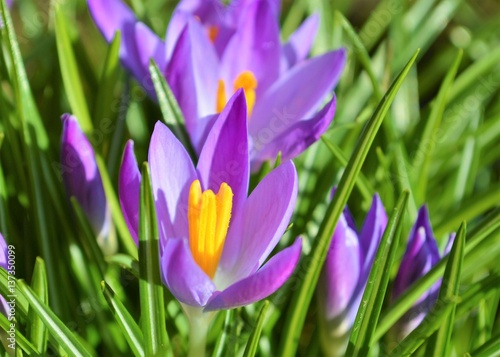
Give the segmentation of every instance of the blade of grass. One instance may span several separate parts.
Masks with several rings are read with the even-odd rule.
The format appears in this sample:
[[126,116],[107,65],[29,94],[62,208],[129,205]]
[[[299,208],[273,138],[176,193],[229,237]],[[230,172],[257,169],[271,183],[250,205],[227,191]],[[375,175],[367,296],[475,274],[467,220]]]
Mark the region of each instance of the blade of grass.
[[346,352],[346,356],[367,356],[373,335],[375,331],[386,292],[392,267],[398,247],[404,214],[409,194],[407,191],[403,191],[392,213],[377,250],[376,256],[367,281],[369,282],[366,287],[361,301],[363,301],[358,310],[349,340],[348,346]]
[[115,293],[107,283],[103,281],[101,284],[103,294],[114,316],[120,327],[120,328],[135,356],[145,356],[144,347],[143,349],[144,344],[143,333],[126,308],[120,300],[115,297]]
[[420,139],[416,155],[412,165],[412,172],[413,180],[417,183],[416,188],[416,199],[417,203],[421,203],[425,202],[425,196],[428,179],[428,175],[430,163],[437,139],[437,134],[447,101],[448,94],[457,72],[464,52],[460,49],[455,60],[443,81],[435,100],[432,105],[432,108],[427,121],[422,135]]
[[[361,171],[358,176],[356,181],[356,185],[359,191],[363,197],[367,202],[371,202],[372,198],[375,191],[368,180]],[[345,167],[347,165],[348,161],[341,149],[330,140],[323,136],[322,135],[321,139],[328,148],[335,158],[341,165]]]
[[483,345],[478,348],[475,350],[469,353],[464,354],[464,357],[468,357],[472,356],[477,357],[496,357],[500,356],[500,334],[498,334],[495,336]]
[[102,181],[105,194],[111,213],[115,225],[127,254],[128,254],[135,258],[137,257],[137,247],[129,231],[122,212],[121,207],[113,187],[111,180],[107,171],[105,162],[100,154],[96,151],[95,155],[96,161]]
[[224,327],[222,332],[217,340],[215,347],[212,354],[212,357],[223,357],[228,340],[230,338],[230,334],[233,318],[234,313],[235,309],[225,311]]
[[[42,355],[46,354],[48,339],[48,332],[46,327],[43,322],[34,310],[30,306],[28,313],[28,319],[30,322],[28,326],[28,333],[30,340],[34,345],[39,353]],[[37,257],[32,277],[31,287],[42,303],[48,304],[48,292],[46,271],[45,266],[45,262],[39,257]]]
[[163,117],[165,123],[182,143],[192,158],[196,158],[197,157],[189,136],[186,130],[184,118],[173,93],[157,65],[153,60],[151,60],[149,69],[158,99]]
[[87,356],[90,357],[96,354],[90,352],[69,329],[56,315],[51,309],[40,300],[29,286],[22,280],[17,280],[17,289],[24,294],[30,305],[44,323],[52,336],[64,349],[69,354],[76,357],[82,356],[83,357]]
[[260,337],[263,327],[264,322],[269,304],[269,300],[265,300],[257,318],[257,320],[253,330],[252,331],[247,342],[243,355],[243,357],[252,357],[256,354],[259,342]]
[[7,348],[15,350],[18,348],[22,349],[25,353],[29,355],[36,356],[41,355],[33,344],[22,334],[18,328],[15,328],[15,342],[11,342],[10,338],[10,333],[12,321],[9,321],[7,317],[0,313],[0,328],[6,332],[9,337],[6,337],[7,344]]
[[280,347],[280,355],[294,356],[309,305],[313,295],[318,278],[330,244],[335,226],[351,192],[364,161],[386,114],[398,90],[418,55],[418,50],[398,76],[366,125],[343,174],[334,197],[328,208],[309,256],[308,262],[313,262],[304,267],[304,259],[297,269],[305,269],[304,277],[292,299],[288,311]]
[[[458,231],[451,250],[439,292],[438,301],[457,301],[465,247],[466,225],[464,221]],[[436,333],[428,340],[427,349],[428,353],[437,356],[448,356],[450,351],[451,336],[455,319],[456,303],[453,303],[450,313]]]
[[140,280],[139,284],[140,292],[141,318],[141,328],[144,334],[145,353],[147,356],[162,355],[172,356],[166,330],[164,298],[163,293],[163,287],[160,276],[158,230],[154,200],[151,187],[149,169],[147,163],[144,163],[142,169],[139,230],[139,262]]
[[66,19],[60,7],[61,6],[55,6],[55,30],[57,49],[64,87],[73,113],[77,118],[82,129],[87,134],[91,134],[93,130],[93,125],[90,116],[83,89],[81,85],[82,82],[78,70],[75,57],[68,34]]

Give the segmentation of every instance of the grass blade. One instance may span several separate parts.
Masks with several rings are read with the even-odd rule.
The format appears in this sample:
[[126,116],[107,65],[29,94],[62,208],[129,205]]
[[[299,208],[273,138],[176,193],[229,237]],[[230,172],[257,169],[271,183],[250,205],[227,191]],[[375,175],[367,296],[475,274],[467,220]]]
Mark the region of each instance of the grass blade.
[[[30,322],[28,326],[28,333],[30,340],[42,356],[47,352],[48,332],[43,322],[30,305],[28,312],[28,318]],[[33,273],[31,287],[42,303],[48,305],[48,292],[46,271],[45,266],[45,262],[39,257],[37,257]]]
[[78,70],[77,64],[68,33],[68,26],[64,15],[60,7],[56,5],[55,10],[55,31],[57,47],[62,77],[66,94],[74,115],[78,118],[79,123],[83,131],[87,134],[91,134],[93,130],[93,125],[90,116],[83,89],[81,85],[82,82]]
[[147,356],[164,355],[171,355],[166,328],[165,311],[163,291],[163,287],[160,276],[158,230],[154,201],[150,180],[149,169],[145,162],[142,169],[139,232],[139,260],[140,282],[141,328],[144,334],[144,338],[145,352]]
[[315,263],[305,267],[303,259],[299,268],[305,269],[304,278],[299,286],[297,291],[294,295],[288,310],[285,326],[281,340],[280,355],[291,356],[295,355],[299,338],[309,305],[313,295],[317,281],[331,241],[334,228],[352,190],[365,159],[392,101],[418,55],[418,50],[396,79],[378,106],[373,115],[366,125],[343,174],[334,197],[328,208],[311,252],[307,261]]
[[101,284],[103,294],[119,326],[135,356],[145,356],[143,345],[144,345],[143,335],[141,330],[121,301],[115,297],[115,293],[107,283],[103,281]]
[[11,338],[9,330],[11,330],[11,323],[5,315],[0,314],[0,329],[4,330],[8,336],[5,337],[5,341],[7,342],[7,348],[9,349],[16,350],[16,348],[20,348],[29,355],[37,356],[40,355],[35,346],[21,333],[19,329],[15,329],[15,343],[11,342],[13,340],[8,340]]
[[[455,302],[458,297],[458,291],[460,283],[460,278],[463,262],[466,232],[466,225],[464,221],[459,229],[452,247],[439,292],[438,301],[446,302],[450,301]],[[434,334],[428,342],[427,350],[434,355],[441,356],[448,356],[450,349],[450,341],[455,318],[456,307],[456,303],[453,303],[450,313],[435,335]]]
[[460,50],[452,66],[448,72],[439,90],[439,92],[434,102],[417,150],[417,154],[413,162],[412,169],[413,179],[416,184],[416,200],[421,203],[425,201],[425,196],[428,179],[428,174],[433,151],[437,140],[437,134],[447,101],[448,93],[455,77],[462,59],[463,51]]
[[76,357],[90,357],[95,355],[89,351],[69,329],[56,315],[50,308],[39,299],[31,288],[22,280],[17,280],[17,289],[24,294],[30,305],[44,323],[52,336],[59,345],[64,348],[65,352]]
[[169,86],[155,62],[151,59],[149,69],[156,93],[157,93],[158,99],[163,117],[165,123],[182,143],[192,158],[196,158],[195,152],[188,134],[186,130],[183,115],[173,94]]
[[409,192],[404,190],[399,199],[387,224],[385,231],[378,248],[375,258],[362,299],[363,303],[359,307],[350,337],[346,353],[346,356],[364,356],[368,355],[371,340],[375,331],[386,292],[392,267],[398,247],[404,212],[408,200]]
[[260,311],[254,328],[249,338],[242,357],[252,357],[256,354],[260,337],[263,327],[264,322],[266,315],[267,310],[269,306],[269,300],[265,300]]

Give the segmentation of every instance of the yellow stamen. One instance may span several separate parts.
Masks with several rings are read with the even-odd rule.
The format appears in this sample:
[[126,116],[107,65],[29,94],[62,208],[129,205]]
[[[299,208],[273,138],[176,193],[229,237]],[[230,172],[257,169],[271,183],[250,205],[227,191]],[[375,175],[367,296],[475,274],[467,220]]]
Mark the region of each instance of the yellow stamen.
[[256,97],[256,93],[255,89],[257,88],[258,83],[254,75],[251,71],[242,71],[238,76],[234,82],[234,92],[241,88],[244,90],[247,103],[248,113],[249,117],[251,115],[253,108],[255,104]]
[[219,33],[219,27],[217,26],[208,26],[208,36],[211,43],[215,43],[215,39],[216,40]]
[[229,185],[222,183],[217,194],[210,190],[202,192],[199,180],[195,180],[190,187],[188,206],[189,238],[190,242],[190,248],[195,261],[210,278],[214,277],[223,249],[229,225],[231,215],[233,194]]
[[[252,113],[256,99],[256,89],[258,85],[258,82],[254,75],[251,71],[243,71],[238,75],[233,84],[233,88],[235,93],[239,88],[243,89],[245,94],[247,104],[248,116],[249,118]],[[227,102],[226,89],[224,80],[219,80],[218,83],[216,101],[216,112],[219,113],[223,110]]]
[[218,113],[222,112],[223,108],[224,108],[227,101],[225,87],[225,83],[223,80],[219,80],[218,83],[217,93],[216,102],[216,112]]

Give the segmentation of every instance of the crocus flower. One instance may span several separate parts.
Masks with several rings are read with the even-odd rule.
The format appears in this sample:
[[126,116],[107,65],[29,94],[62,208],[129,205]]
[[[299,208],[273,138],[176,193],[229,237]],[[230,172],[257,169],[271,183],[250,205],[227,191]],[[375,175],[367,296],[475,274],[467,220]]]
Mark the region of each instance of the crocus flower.
[[343,356],[346,348],[351,328],[352,328],[378,245],[387,224],[387,217],[382,202],[376,194],[359,235],[347,208],[340,217],[337,223],[325,263],[323,267],[318,287],[319,312],[320,316],[321,338],[324,352],[328,356]]
[[[424,206],[419,210],[417,219],[410,233],[405,253],[402,259],[393,287],[393,299],[396,299],[400,295],[417,280],[428,272],[435,265],[439,262],[440,256],[436,242],[432,230],[427,208]],[[402,318],[397,325],[396,337],[399,341],[409,334],[414,328],[418,326],[437,300],[440,284],[439,280],[426,292],[419,298],[415,304]],[[450,241],[453,239],[454,235],[452,235]]]
[[[2,234],[0,232],[0,267],[6,270],[8,269],[8,247],[4,238]],[[4,297],[0,295],[0,313],[8,317],[9,312],[10,308],[6,301]]]
[[[278,253],[265,263],[267,258],[285,231],[292,213],[297,194],[297,177],[293,163],[289,161],[282,164],[265,177],[248,197],[249,166],[247,126],[247,108],[243,92],[239,90],[228,103],[208,135],[196,168],[182,145],[167,127],[161,123],[156,123],[150,144],[148,158],[159,228],[161,266],[163,281],[175,297],[185,305],[205,311],[228,309],[252,303],[264,298],[276,291],[292,273],[298,261],[301,250],[301,240],[297,239],[294,244]],[[132,142],[128,142],[124,153],[120,176],[119,191],[122,208],[131,232],[137,237],[139,204],[139,186],[141,178],[134,155]]]
[[163,72],[184,114],[187,129],[196,150],[200,152],[207,134],[215,119],[233,93],[240,88],[244,90],[247,102],[252,169],[257,169],[262,162],[275,159],[280,151],[284,160],[295,157],[318,139],[331,122],[335,111],[335,97],[329,100],[325,106],[317,111],[330,94],[338,80],[345,63],[345,53],[343,49],[330,52],[314,58],[306,59],[318,26],[318,16],[310,17],[290,38],[286,44],[281,44],[279,30],[279,4],[276,0],[236,1],[225,7],[220,1],[185,0],[180,3],[174,13],[168,28],[165,42],[159,39],[155,34],[136,18],[132,11],[119,0],[89,0],[89,9],[97,25],[106,39],[110,42],[117,30],[122,31],[121,61],[146,88],[153,97],[154,89],[151,84],[148,69],[149,59],[153,58]]
[[63,129],[61,147],[61,172],[66,190],[68,196],[74,196],[86,215],[101,246],[105,252],[112,252],[116,250],[116,241],[110,238],[110,229],[111,223],[110,212],[107,203],[100,174],[98,170],[93,149],[90,143],[83,133],[75,117],[65,113],[62,117]]

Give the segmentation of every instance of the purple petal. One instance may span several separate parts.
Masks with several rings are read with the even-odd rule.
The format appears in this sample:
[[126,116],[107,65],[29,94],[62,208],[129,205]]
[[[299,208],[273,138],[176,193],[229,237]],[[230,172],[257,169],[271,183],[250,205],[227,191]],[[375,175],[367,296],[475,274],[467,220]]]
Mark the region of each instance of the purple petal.
[[[166,77],[184,115],[187,129],[193,139],[193,134],[196,130],[197,120],[208,115],[214,114],[216,110],[216,96],[218,76],[218,59],[214,49],[203,32],[201,25],[196,20],[190,20],[183,30],[175,47],[169,64],[166,71]],[[196,141],[193,145],[197,146]]]
[[356,290],[358,286],[361,272],[361,253],[357,234],[349,225],[343,213],[338,220],[321,275],[318,294],[325,307],[326,317],[327,320],[338,319],[340,324],[352,326],[354,317],[351,311],[356,312],[358,306],[354,306],[353,302]]
[[424,206],[419,211],[417,219],[411,231],[405,252],[397,275],[395,279],[393,296],[396,298],[401,294],[414,282],[426,273],[438,262],[440,258],[437,245],[431,229],[426,207]]
[[207,137],[199,159],[197,168],[203,189],[210,189],[217,193],[221,184],[225,182],[230,186],[234,194],[233,201],[233,216],[246,199],[248,192],[249,166],[248,153],[247,114],[246,100],[243,91],[240,90],[232,97],[216,121]]
[[318,14],[313,14],[306,19],[302,24],[290,37],[287,43],[282,48],[283,53],[282,58],[282,72],[292,67],[306,58],[310,51],[313,42],[316,36],[319,26],[320,19]]
[[122,1],[116,0],[89,0],[88,4],[90,12],[97,26],[107,41],[111,42],[115,35],[116,31],[121,31],[120,59],[126,68],[130,70],[139,82],[143,85],[147,84],[146,88],[151,95],[154,95],[154,90],[149,82],[149,72],[148,70],[149,58],[153,58],[158,64],[160,68],[164,68],[166,61],[166,52],[164,42],[143,24],[138,21],[131,9],[126,6]]
[[[346,57],[344,48],[305,61],[297,65],[280,78],[256,103],[249,124],[249,130],[252,136],[258,135],[261,130],[269,127],[270,123],[277,114],[286,113],[288,125],[312,116],[325,98],[333,89],[337,82],[344,66]],[[277,131],[276,136],[282,133]]]
[[[2,234],[0,232],[0,267],[6,270],[8,269],[8,247],[6,242]],[[6,300],[1,296],[0,297],[0,313],[8,317],[10,308],[9,307]]]
[[139,214],[140,190],[141,176],[134,153],[134,146],[133,141],[129,140],[126,145],[124,152],[119,175],[119,195],[120,203],[127,225],[136,244],[138,244]]
[[184,147],[166,126],[162,122],[157,122],[154,129],[151,140],[149,149],[148,160],[150,165],[152,185],[156,206],[160,236],[162,240],[172,237],[188,237],[187,206],[190,186],[197,176],[191,160]]
[[360,244],[363,258],[362,271],[362,277],[363,285],[368,277],[380,241],[387,225],[387,216],[382,202],[379,196],[375,193],[371,206],[364,223],[360,235]]
[[186,240],[178,238],[169,238],[165,243],[162,257],[161,258],[161,266],[163,279],[170,292],[181,302],[193,306],[204,306],[212,295],[215,290],[215,286],[208,276],[197,264],[194,260],[190,251]]
[[303,243],[299,237],[293,245],[276,254],[261,268],[253,274],[233,284],[212,298],[203,310],[208,311],[233,308],[250,304],[266,298],[280,288],[293,272],[299,260]]
[[107,204],[101,179],[95,159],[93,148],[81,130],[76,118],[68,114],[62,115],[63,129],[61,147],[61,173],[66,189],[68,196],[74,196],[87,216],[95,234],[101,237],[107,236],[109,230],[110,218]]
[[266,176],[253,191],[242,208],[232,219],[219,266],[220,277],[216,275],[216,279],[220,278],[222,281],[229,282],[237,281],[255,272],[262,264],[274,248],[285,231],[293,211],[297,195],[297,175],[293,162],[289,161],[281,165]]
[[451,233],[449,236],[448,240],[443,252],[443,257],[447,255],[450,252],[454,242],[456,235],[456,233]]
[[240,73],[247,70],[253,72],[258,82],[256,93],[258,99],[266,90],[279,76],[281,47],[279,35],[279,25],[274,12],[273,8],[268,1],[252,1],[245,9],[245,14],[238,25],[237,31],[228,43],[222,58],[222,64],[221,69],[223,72],[222,77],[228,85],[231,85]]
[[286,112],[282,113],[276,113],[269,122],[267,127],[261,129],[256,133],[252,133],[252,170],[257,169],[262,162],[275,159],[280,151],[284,160],[292,159],[298,155],[319,139],[319,138],[327,129],[333,119],[336,107],[335,95],[316,115],[309,119],[296,122],[294,116]]

